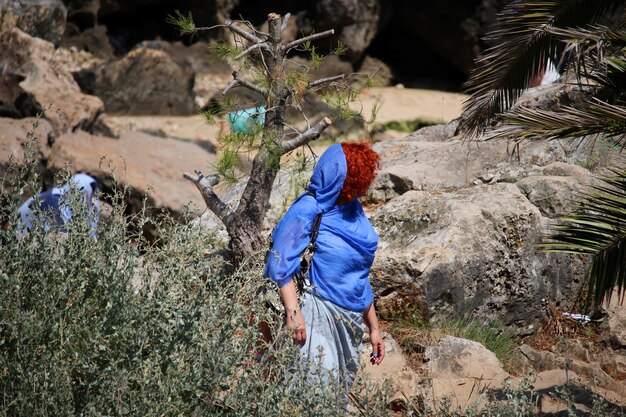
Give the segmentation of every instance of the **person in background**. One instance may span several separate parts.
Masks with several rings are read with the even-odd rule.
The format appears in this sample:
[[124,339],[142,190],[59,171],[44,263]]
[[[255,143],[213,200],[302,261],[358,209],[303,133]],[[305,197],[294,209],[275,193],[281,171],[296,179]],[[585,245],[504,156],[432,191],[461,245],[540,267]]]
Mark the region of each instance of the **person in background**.
[[[286,326],[291,330],[294,342],[300,345],[302,361],[319,361],[320,349],[323,354],[320,365],[325,369],[335,371],[345,389],[345,398],[356,376],[365,326],[369,329],[373,352],[370,359],[372,364],[379,365],[385,357],[385,348],[373,302],[374,298],[369,279],[369,274],[378,244],[378,236],[364,213],[358,198],[365,195],[377,172],[380,159],[367,143],[344,143],[333,145],[326,150],[315,166],[307,191],[295,201],[277,225],[272,235],[273,245],[267,260],[265,274],[277,283],[286,314]],[[300,254],[309,245],[311,229],[316,216],[322,214],[314,253],[308,275],[309,283],[299,305],[296,287],[292,278],[300,269]]]
[[[91,236],[95,238],[97,230],[97,225],[99,218],[99,201],[94,197],[99,187],[98,181],[94,178],[86,174],[79,173],[73,176],[67,183],[60,187],[55,187],[30,198],[21,205],[18,210],[20,216],[19,221],[18,230],[19,236],[24,236],[33,226],[37,212],[44,213],[50,217],[43,222],[44,231],[48,232],[51,227],[50,221],[62,226],[68,223],[74,215],[68,201],[69,191],[73,188],[84,196],[82,201],[90,211],[90,216],[89,220]],[[62,227],[60,231],[65,231]]]

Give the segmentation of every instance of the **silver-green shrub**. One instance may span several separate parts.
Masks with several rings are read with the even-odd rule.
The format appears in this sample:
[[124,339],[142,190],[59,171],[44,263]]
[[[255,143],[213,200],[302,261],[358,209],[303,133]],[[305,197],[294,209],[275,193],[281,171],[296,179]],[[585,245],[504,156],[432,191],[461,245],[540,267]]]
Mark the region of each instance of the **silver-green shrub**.
[[[18,238],[15,212],[22,194],[38,192],[36,173],[26,165],[13,164],[3,179],[0,219],[9,219],[9,226],[0,232],[0,416],[245,416],[346,415],[340,390],[321,381],[326,378],[305,378],[295,365],[297,353],[289,337],[282,332],[280,317],[266,306],[257,289],[262,283],[262,259],[252,259],[233,272],[221,256],[221,246],[210,234],[202,233],[190,224],[175,222],[166,218],[158,221],[142,216],[129,217],[124,214],[124,191],[111,196],[112,213],[101,218],[96,239],[90,237],[86,211],[76,198],[72,205],[75,215],[65,234],[53,230],[47,234],[35,226],[24,238]],[[357,396],[360,407],[349,407],[356,414],[367,404],[368,415],[386,415],[386,404],[382,394],[369,389],[366,398]],[[148,242],[132,232],[149,220],[159,228],[158,242]],[[266,321],[277,335],[271,346],[264,346],[257,324]],[[264,349],[267,353],[259,358],[257,352]]]

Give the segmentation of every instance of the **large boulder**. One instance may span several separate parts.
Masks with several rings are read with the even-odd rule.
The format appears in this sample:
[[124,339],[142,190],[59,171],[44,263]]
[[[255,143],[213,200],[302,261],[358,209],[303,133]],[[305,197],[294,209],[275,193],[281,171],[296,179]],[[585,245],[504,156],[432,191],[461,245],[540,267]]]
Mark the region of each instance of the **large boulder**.
[[109,60],[113,58],[114,50],[109,40],[106,26],[102,25],[97,25],[91,28],[86,29],[82,31],[72,24],[68,24],[66,32],[59,46],[69,49],[73,47],[80,51],[85,51],[99,58]]
[[[580,141],[547,142],[543,141],[527,142],[516,144],[501,140],[491,140],[469,141],[462,136],[453,136],[455,122],[445,125],[436,125],[423,128],[402,139],[376,143],[374,148],[381,156],[383,163],[380,173],[373,186],[374,198],[386,200],[400,193],[392,188],[401,183],[400,189],[410,189],[426,191],[439,191],[456,190],[488,183],[516,183],[528,177],[537,176],[573,177],[573,181],[585,185],[593,183],[591,171],[574,164],[584,164],[593,151],[592,147],[580,146]],[[564,202],[570,194],[563,190],[558,197]],[[521,185],[527,195],[531,194],[528,186]],[[578,187],[570,183],[571,192],[577,191]],[[550,190],[545,189],[543,196],[550,194]],[[549,209],[545,210],[557,212],[557,208]],[[390,187],[390,177],[394,185]]]
[[436,345],[427,347],[425,353],[425,358],[428,362],[429,375],[433,378],[464,378],[488,380],[502,380],[508,376],[494,353],[490,351],[482,344],[474,341],[450,336],[443,336]]
[[44,118],[50,121],[56,132],[63,132],[80,128],[89,129],[103,109],[103,102],[97,97],[83,94],[71,74],[62,69],[55,58],[53,44],[30,36],[17,29],[0,34],[0,60],[2,67],[0,74],[0,116],[19,117],[35,116],[44,111]]
[[[202,41],[186,47],[182,42],[170,42],[159,40],[141,42],[135,47],[158,50],[164,52],[177,64],[183,68],[191,68],[195,76],[193,86],[193,94],[196,106],[200,108],[206,108],[212,101],[216,103],[222,99],[222,92],[232,81],[232,73],[233,69],[225,60],[218,57],[211,49],[214,45],[208,45]],[[230,91],[229,96],[238,100],[243,98],[243,106],[246,98],[241,95],[243,88],[235,88]]]
[[142,197],[147,194],[149,207],[163,208],[174,214],[181,214],[189,201],[202,210],[205,206],[203,200],[195,186],[183,178],[182,174],[186,171],[201,169],[207,165],[215,162],[215,155],[208,152],[196,143],[182,141],[166,138],[157,137],[137,132],[123,132],[118,139],[107,138],[80,131],[60,136],[53,145],[48,166],[53,171],[63,170],[68,163],[73,170],[88,172],[99,179],[105,186],[110,188],[115,178],[121,186],[130,186],[132,191],[130,202],[132,209],[138,211],[142,208]]
[[613,292],[607,312],[608,314],[607,324],[609,332],[609,339],[614,348],[622,349],[626,348],[626,306],[624,305],[624,301],[620,296],[620,294],[617,288]]
[[324,0],[312,2],[305,20],[305,28],[309,26],[320,32],[325,30],[334,29],[337,36],[345,45],[348,49],[347,56],[354,62],[360,58],[378,32],[381,7],[380,0]]
[[18,28],[32,36],[46,40],[56,45],[60,42],[62,36],[65,30],[67,12],[62,0],[31,0],[27,1],[15,0],[0,0],[0,32]]
[[81,91],[87,94],[95,94],[96,76],[98,69],[103,65],[104,60],[95,56],[89,52],[84,50],[80,50],[73,46],[69,48],[60,47],[55,50],[54,58],[59,68],[71,74],[74,79],[80,87]]
[[495,354],[478,342],[445,335],[437,344],[427,347],[424,354],[428,367],[428,375],[431,379],[431,386],[428,397],[430,402],[434,402],[431,407],[436,408],[446,397],[450,402],[451,410],[463,410],[481,400],[481,393],[488,388],[498,388],[509,375],[505,372]]
[[410,191],[393,199],[372,214],[371,219],[380,236],[379,250],[372,271],[372,280],[382,311],[393,315],[396,308],[405,309],[409,306],[419,313],[437,318],[474,310],[485,316],[503,316],[508,323],[531,324],[544,314],[537,306],[545,299],[559,301],[572,298],[578,289],[583,270],[581,261],[570,256],[542,253],[535,248],[545,230],[544,220],[539,210],[511,183],[478,186],[457,191],[441,192]]
[[131,51],[121,59],[100,68],[96,79],[95,92],[104,102],[108,113],[119,113],[139,115],[151,114],[174,115],[188,115],[194,113],[194,101],[193,94],[194,74],[191,68],[178,65],[165,51],[141,47]]
[[32,159],[39,172],[43,171],[44,164],[48,159],[50,152],[49,144],[53,139],[53,130],[49,122],[43,119],[32,118],[18,119],[0,118],[0,178],[3,176],[11,162],[24,162],[25,150],[29,153],[28,157]]

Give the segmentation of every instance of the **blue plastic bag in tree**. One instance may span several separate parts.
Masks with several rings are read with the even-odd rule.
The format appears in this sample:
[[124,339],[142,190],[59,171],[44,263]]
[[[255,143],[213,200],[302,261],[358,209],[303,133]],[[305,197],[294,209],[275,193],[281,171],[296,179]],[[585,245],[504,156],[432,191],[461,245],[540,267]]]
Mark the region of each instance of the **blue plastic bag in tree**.
[[239,133],[246,134],[262,127],[265,121],[265,106],[251,107],[253,108],[242,109],[228,114],[228,118],[232,133]]

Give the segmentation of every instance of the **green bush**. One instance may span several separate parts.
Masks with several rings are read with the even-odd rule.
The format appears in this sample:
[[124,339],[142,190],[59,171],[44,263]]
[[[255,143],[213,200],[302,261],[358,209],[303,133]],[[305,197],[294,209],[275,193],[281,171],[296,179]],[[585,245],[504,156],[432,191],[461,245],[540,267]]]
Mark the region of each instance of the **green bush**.
[[[66,234],[56,232],[44,233],[35,226],[24,238],[17,238],[15,213],[21,194],[38,191],[34,170],[15,164],[3,179],[0,218],[9,219],[9,226],[0,233],[0,416],[128,415],[192,416],[217,415],[239,416],[344,415],[344,404],[339,390],[324,381],[326,375],[305,379],[300,368],[295,367],[297,352],[288,336],[281,332],[281,319],[265,307],[257,289],[262,282],[261,261],[254,259],[231,272],[220,254],[221,245],[212,235],[201,232],[190,223],[180,224],[165,218],[158,222],[141,215],[131,218],[124,216],[124,193],[118,193],[111,198],[112,212],[101,219],[96,240],[90,237],[86,211],[74,202],[75,217]],[[378,392],[368,389],[367,397],[357,396],[360,409],[366,404],[367,415],[384,415],[386,404]],[[129,231],[146,222],[154,222],[159,231],[159,241],[150,243]],[[257,324],[262,320],[267,321],[277,337],[271,347],[262,346]],[[254,352],[265,347],[268,351],[260,360]]]

